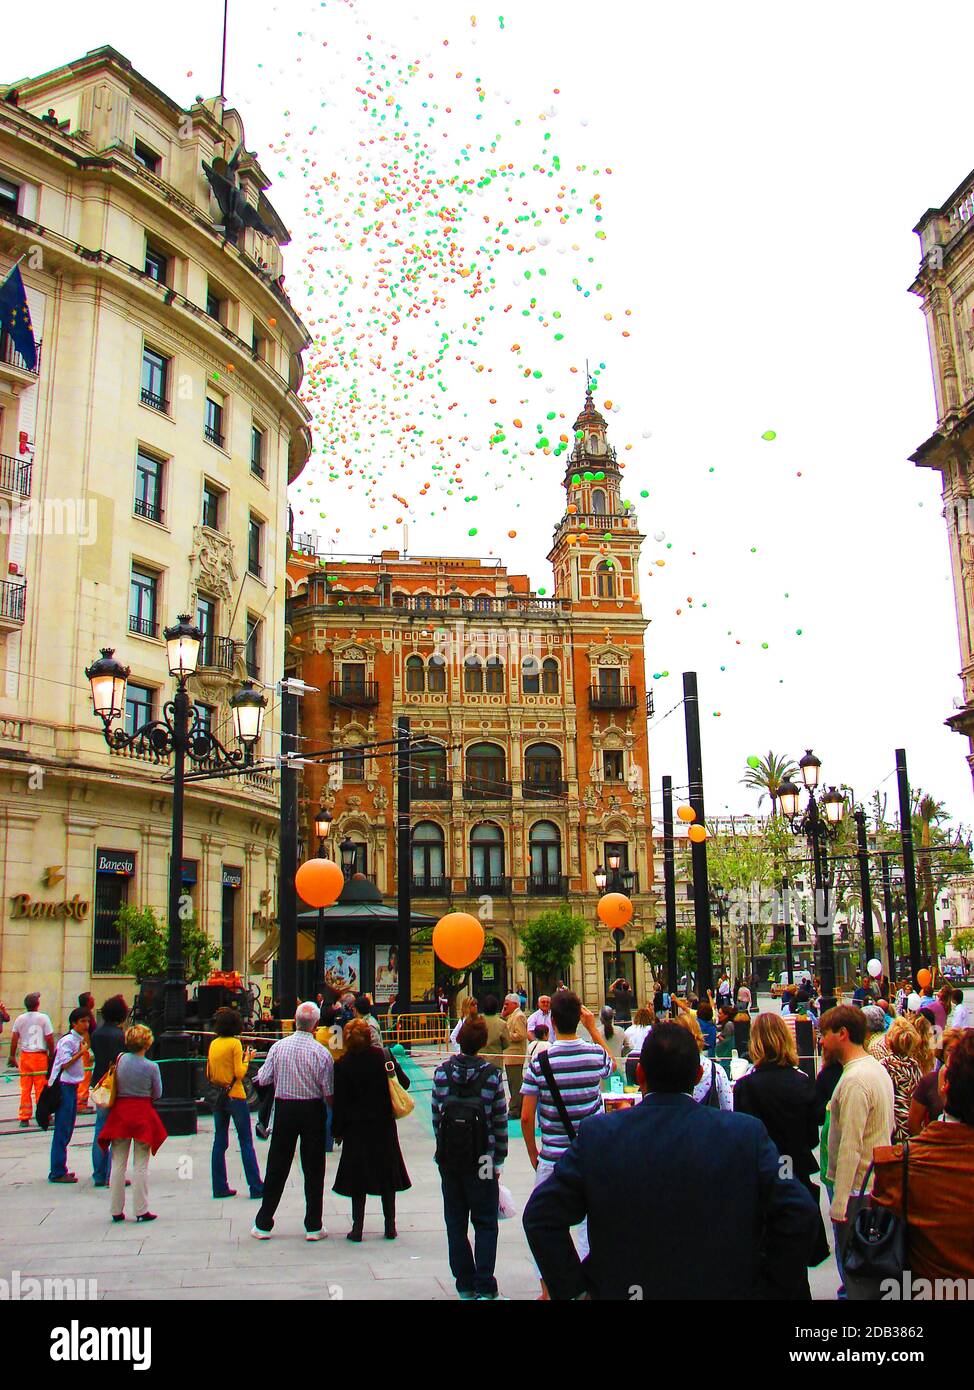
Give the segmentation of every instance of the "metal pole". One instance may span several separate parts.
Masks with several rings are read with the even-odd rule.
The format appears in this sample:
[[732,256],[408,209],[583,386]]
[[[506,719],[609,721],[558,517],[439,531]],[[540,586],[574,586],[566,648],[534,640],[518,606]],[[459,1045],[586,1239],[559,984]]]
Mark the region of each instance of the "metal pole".
[[[699,998],[704,1001],[713,987],[710,905],[706,841],[699,842],[691,841],[696,945],[696,991]],[[697,682],[696,672],[685,672],[683,678],[686,738],[689,790],[689,802],[696,813],[696,825],[705,826],[702,761]]]
[[791,915],[790,887],[788,877],[785,873],[781,878],[781,887],[783,903],[785,942],[786,976],[789,985],[794,983],[794,968]]
[[897,976],[897,965],[896,946],[894,938],[891,883],[889,861],[890,857],[888,852],[882,852],[880,856],[884,904],[885,927],[891,984],[895,984]]
[[930,964],[924,953],[920,934],[917,898],[911,811],[911,802],[905,750],[898,748],[895,752],[900,811],[900,822],[903,856],[911,967],[914,985],[918,970]]
[[662,783],[664,846],[664,890],[667,955],[667,979],[668,991],[672,994],[676,992],[678,981],[678,968],[676,926],[676,902],[674,860],[672,777],[664,774]]
[[815,882],[815,904],[816,932],[819,942],[822,1009],[827,1010],[835,1006],[835,966],[833,928],[830,918],[825,843],[825,828],[821,821],[815,795],[811,793],[808,813],[809,819],[809,833],[812,841]]
[[874,958],[875,948],[872,913],[872,905],[870,871],[866,829],[865,810],[860,809],[855,812],[855,819],[857,828],[858,858],[859,865],[863,919],[863,934],[867,962]]
[[221,71],[220,84],[220,93],[221,99],[225,99],[225,82],[226,62],[227,44],[228,10],[229,0],[224,0],[223,36],[222,43]]
[[398,924],[397,930],[398,952],[398,977],[396,1009],[398,1013],[409,1013],[411,1009],[411,810],[410,717],[400,716],[397,720],[398,749],[397,772],[397,863],[398,867],[397,890]]
[[[314,992],[324,994],[325,923],[324,909],[319,907],[317,915],[315,946]],[[324,838],[319,838],[318,853],[318,858],[327,858]]]
[[[278,994],[282,1019],[293,1017],[297,1001],[297,897],[295,882],[297,867],[297,771],[284,760],[281,769],[280,846],[278,901],[279,942],[278,955]],[[281,757],[297,749],[298,697],[285,680],[282,684],[281,721]]]

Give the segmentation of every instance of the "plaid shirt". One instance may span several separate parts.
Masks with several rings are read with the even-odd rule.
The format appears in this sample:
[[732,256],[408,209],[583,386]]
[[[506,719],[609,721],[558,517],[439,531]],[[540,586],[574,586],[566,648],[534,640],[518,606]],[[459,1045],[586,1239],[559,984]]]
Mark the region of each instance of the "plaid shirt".
[[272,1045],[256,1079],[259,1085],[273,1085],[276,1100],[319,1100],[330,1101],[334,1090],[334,1064],[329,1050],[317,1042],[310,1033],[298,1030],[292,1034],[279,1040]]

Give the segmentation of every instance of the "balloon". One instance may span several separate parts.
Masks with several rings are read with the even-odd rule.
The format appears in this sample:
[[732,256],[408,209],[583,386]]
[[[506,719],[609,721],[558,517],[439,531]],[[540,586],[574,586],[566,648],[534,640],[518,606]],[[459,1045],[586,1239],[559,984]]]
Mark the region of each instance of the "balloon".
[[932,975],[929,969],[923,968],[918,971],[916,976],[918,985],[922,988],[928,987],[932,982]]
[[766,441],[773,441],[776,437],[776,432],[773,430],[768,430],[762,434],[761,438]]
[[760,759],[755,755],[749,755],[746,761],[749,768],[758,769],[760,765]]
[[695,843],[703,843],[707,838],[707,832],[704,826],[700,825],[692,825],[688,831],[688,835],[691,841]]
[[623,893],[611,892],[600,898],[597,907],[597,915],[604,925],[612,929],[624,927],[631,919],[634,911],[632,902]]
[[444,964],[455,970],[464,970],[478,958],[484,948],[485,934],[480,921],[468,913],[455,912],[444,915],[433,928],[432,943],[435,954]]
[[876,979],[880,977],[884,971],[880,960],[874,958],[868,961],[866,966],[867,972],[871,978]]
[[677,811],[677,817],[683,822],[690,823],[696,820],[696,812],[692,806],[680,806]]
[[315,908],[323,908],[333,905],[341,894],[345,882],[343,872],[333,860],[315,857],[305,862],[298,868],[295,878],[295,888],[305,903]]

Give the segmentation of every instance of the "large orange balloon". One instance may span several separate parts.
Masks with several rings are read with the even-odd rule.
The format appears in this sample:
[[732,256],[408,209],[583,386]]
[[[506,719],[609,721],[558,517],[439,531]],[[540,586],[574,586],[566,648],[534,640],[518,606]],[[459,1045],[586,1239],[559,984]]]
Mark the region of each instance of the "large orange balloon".
[[917,972],[917,983],[922,988],[928,987],[932,982],[932,975],[929,969],[923,968]]
[[433,930],[432,943],[435,954],[444,964],[455,970],[465,969],[481,955],[485,941],[485,933],[480,921],[469,913],[455,912],[446,915],[439,920]]
[[331,906],[336,902],[344,887],[344,876],[339,866],[329,859],[316,857],[309,860],[298,868],[295,878],[295,887],[303,901],[313,907],[320,908]]
[[618,892],[614,892],[604,895],[599,901],[597,907],[597,913],[600,920],[610,929],[623,928],[632,918],[634,909],[631,900],[623,894]]
[[707,832],[704,826],[700,825],[691,825],[688,834],[689,839],[695,843],[703,843],[707,838]]
[[694,822],[696,818],[696,812],[692,806],[680,806],[677,811],[678,819],[686,823]]

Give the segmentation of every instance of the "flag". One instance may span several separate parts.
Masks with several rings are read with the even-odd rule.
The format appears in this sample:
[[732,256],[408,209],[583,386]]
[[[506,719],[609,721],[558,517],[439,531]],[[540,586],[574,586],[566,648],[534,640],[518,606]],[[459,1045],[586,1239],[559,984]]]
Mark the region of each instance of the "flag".
[[31,318],[19,265],[15,265],[0,287],[0,332],[10,338],[17,353],[23,358],[28,370],[35,371],[37,364],[37,352],[33,332]]

